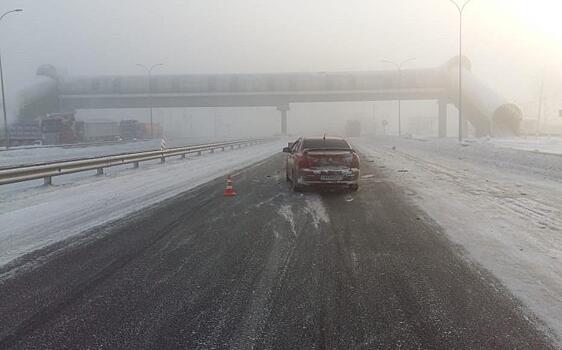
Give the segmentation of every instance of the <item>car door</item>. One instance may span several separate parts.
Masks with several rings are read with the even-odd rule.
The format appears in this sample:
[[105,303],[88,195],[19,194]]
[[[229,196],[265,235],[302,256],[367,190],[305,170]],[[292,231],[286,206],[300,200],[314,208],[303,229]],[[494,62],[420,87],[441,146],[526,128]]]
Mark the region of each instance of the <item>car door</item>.
[[287,162],[287,176],[293,180],[292,176],[293,176],[294,172],[295,158],[296,153],[299,148],[301,143],[301,139],[298,139],[293,145],[289,154],[288,153]]

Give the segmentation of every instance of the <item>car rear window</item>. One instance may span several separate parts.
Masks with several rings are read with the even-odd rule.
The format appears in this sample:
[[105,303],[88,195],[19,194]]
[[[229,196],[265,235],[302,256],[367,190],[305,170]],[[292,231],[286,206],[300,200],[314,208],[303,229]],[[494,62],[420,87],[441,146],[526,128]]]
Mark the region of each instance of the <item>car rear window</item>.
[[303,149],[350,149],[349,144],[345,140],[341,139],[305,139],[303,142]]

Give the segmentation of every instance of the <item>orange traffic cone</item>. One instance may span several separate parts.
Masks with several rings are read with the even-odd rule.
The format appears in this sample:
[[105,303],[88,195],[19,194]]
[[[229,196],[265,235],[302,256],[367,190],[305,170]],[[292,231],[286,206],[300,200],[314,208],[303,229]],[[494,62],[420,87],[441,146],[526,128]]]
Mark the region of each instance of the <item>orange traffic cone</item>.
[[233,196],[237,195],[233,188],[231,177],[229,174],[226,181],[226,188],[224,192],[224,196]]

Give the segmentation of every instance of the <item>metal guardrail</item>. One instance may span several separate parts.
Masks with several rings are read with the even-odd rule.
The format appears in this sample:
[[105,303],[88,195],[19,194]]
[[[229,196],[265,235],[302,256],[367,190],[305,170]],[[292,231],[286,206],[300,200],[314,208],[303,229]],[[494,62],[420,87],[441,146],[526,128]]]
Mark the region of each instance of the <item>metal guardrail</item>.
[[[136,140],[107,141],[98,141],[78,143],[61,144],[49,145],[31,145],[11,146],[7,149],[4,144],[4,146],[0,146],[0,152],[4,152],[9,151],[25,149],[25,150],[43,148],[80,148],[94,146],[103,146],[108,145],[123,144],[137,142],[144,142],[149,141],[152,139],[138,139]],[[0,139],[0,143],[2,145],[4,140]],[[153,139],[154,140],[158,139]]]
[[179,156],[184,159],[187,154],[197,153],[199,156],[203,152],[213,152],[218,149],[224,150],[229,147],[232,149],[264,142],[264,139],[250,139],[216,143],[170,148],[171,149],[121,154],[112,156],[106,156],[75,160],[47,163],[39,165],[19,166],[11,168],[5,168],[0,170],[0,185],[8,184],[39,179],[43,178],[46,185],[52,184],[52,177],[79,172],[97,170],[98,175],[103,174],[104,168],[128,164],[133,164],[134,168],[138,168],[140,162],[160,159],[163,163],[167,157]]

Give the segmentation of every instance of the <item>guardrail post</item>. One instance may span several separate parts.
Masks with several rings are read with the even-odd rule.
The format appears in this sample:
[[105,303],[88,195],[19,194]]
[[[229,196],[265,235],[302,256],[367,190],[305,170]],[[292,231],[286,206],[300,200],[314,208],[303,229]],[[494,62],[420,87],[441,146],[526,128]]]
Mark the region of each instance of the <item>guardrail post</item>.
[[161,161],[161,163],[165,163],[165,158],[162,154]]
[[98,177],[99,175],[103,175],[104,173],[104,168],[99,168],[98,167],[97,172]]
[[232,151],[234,149],[234,145],[231,145],[230,148]]
[[225,151],[225,147],[222,147],[222,151],[224,152]]
[[139,162],[138,161],[136,162],[133,163],[133,168],[139,168]]
[[45,186],[49,186],[52,185],[52,178],[51,176],[48,176],[44,177],[44,184]]
[[199,150],[197,153],[198,156],[201,156],[202,154],[201,150],[200,152]]
[[210,153],[214,153],[214,151],[216,150],[212,149],[211,148]]
[[186,154],[184,152],[181,156],[181,159],[185,159],[186,158]]

